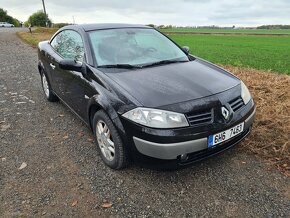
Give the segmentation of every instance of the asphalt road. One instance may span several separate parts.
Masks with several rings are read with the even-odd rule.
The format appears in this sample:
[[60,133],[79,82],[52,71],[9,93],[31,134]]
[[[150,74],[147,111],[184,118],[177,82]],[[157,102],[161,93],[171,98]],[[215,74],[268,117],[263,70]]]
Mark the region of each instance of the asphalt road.
[[[24,216],[71,217],[95,216],[152,217],[158,216],[169,217],[290,217],[290,180],[274,168],[269,166],[262,160],[250,154],[238,146],[218,156],[194,165],[185,169],[174,171],[156,171],[140,167],[134,164],[127,169],[120,171],[114,171],[103,165],[92,140],[93,136],[87,127],[61,103],[50,103],[46,101],[41,90],[40,79],[37,70],[37,55],[36,50],[23,43],[15,34],[18,29],[8,29],[0,28],[0,182],[0,217]],[[105,202],[112,203],[112,207],[105,209],[100,206]]]

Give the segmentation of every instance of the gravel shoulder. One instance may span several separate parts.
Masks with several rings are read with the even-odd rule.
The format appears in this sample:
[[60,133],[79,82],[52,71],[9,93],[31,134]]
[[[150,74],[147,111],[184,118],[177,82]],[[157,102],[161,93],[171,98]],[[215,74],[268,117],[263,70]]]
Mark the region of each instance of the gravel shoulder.
[[[127,169],[120,171],[114,171],[104,166],[93,142],[93,137],[88,128],[61,103],[50,103],[45,100],[41,91],[40,77],[37,71],[37,51],[23,43],[16,35],[17,29],[1,29],[0,31],[0,209],[0,216],[7,217],[19,216],[30,217],[46,216],[51,217],[61,216],[68,217],[116,216],[127,217],[153,217],[157,216],[180,217],[289,217],[290,211],[290,179],[264,161],[245,151],[245,147],[240,145],[218,156],[196,164],[188,168],[175,171],[156,171],[133,165]],[[113,203],[112,207],[106,209],[101,206],[104,202]]]

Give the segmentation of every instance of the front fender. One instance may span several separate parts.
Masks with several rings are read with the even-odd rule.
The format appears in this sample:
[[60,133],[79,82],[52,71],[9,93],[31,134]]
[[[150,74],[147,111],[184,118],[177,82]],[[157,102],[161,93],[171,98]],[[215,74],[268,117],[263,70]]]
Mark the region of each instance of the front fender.
[[111,103],[111,102],[106,96],[101,94],[97,94],[90,98],[88,105],[88,111],[87,111],[90,122],[90,126],[93,130],[91,121],[94,115],[94,113],[98,111],[99,110],[104,110],[113,122],[118,129],[123,133],[125,133],[125,131],[118,114]]
[[106,96],[101,94],[97,94],[90,98],[89,103],[88,111],[87,111],[89,119],[89,122],[91,130],[93,130],[93,127],[91,122],[94,115],[98,110],[104,110],[113,122],[119,133],[124,143],[128,144],[127,143],[126,133],[122,123],[117,112],[112,105],[110,100]]
[[99,109],[103,109],[109,116],[112,120],[119,116],[118,115],[114,108],[112,106],[110,102],[106,96],[101,94],[97,94],[90,98],[89,102],[88,103],[89,107],[88,108],[88,112],[90,118],[91,116],[91,109],[94,105],[95,106]]

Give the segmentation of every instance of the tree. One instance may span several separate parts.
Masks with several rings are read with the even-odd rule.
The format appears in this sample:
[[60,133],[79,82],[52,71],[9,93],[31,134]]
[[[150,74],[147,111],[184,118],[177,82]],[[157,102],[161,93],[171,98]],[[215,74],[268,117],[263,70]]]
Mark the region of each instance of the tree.
[[6,10],[5,10],[1,8],[0,9],[0,22],[7,22],[13,24],[15,26],[19,26],[20,24],[20,22],[16,19],[8,15]]
[[46,16],[42,10],[40,10],[34,13],[29,17],[27,22],[33,26],[37,26],[46,27],[46,21],[48,22],[47,25],[50,26],[51,26],[51,21],[48,17],[48,15],[46,18]]
[[257,29],[290,29],[290,25],[261,25],[263,26],[258,26]]

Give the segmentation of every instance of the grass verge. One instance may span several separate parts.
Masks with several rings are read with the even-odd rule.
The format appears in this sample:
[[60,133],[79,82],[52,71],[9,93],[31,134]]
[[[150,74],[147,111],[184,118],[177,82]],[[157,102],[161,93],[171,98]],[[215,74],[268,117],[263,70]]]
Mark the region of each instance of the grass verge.
[[41,41],[49,40],[53,34],[58,30],[54,28],[38,28],[34,30],[33,30],[31,34],[29,31],[25,32],[17,32],[17,34],[23,41],[27,43],[33,47],[37,47],[38,43]]
[[224,68],[235,74],[247,84],[252,94],[256,104],[256,118],[251,135],[241,144],[246,150],[249,150],[254,153],[276,165],[285,175],[290,176],[290,96],[289,92],[290,82],[290,76],[280,74],[274,74],[270,72],[255,70],[256,69],[227,66],[224,66]]

